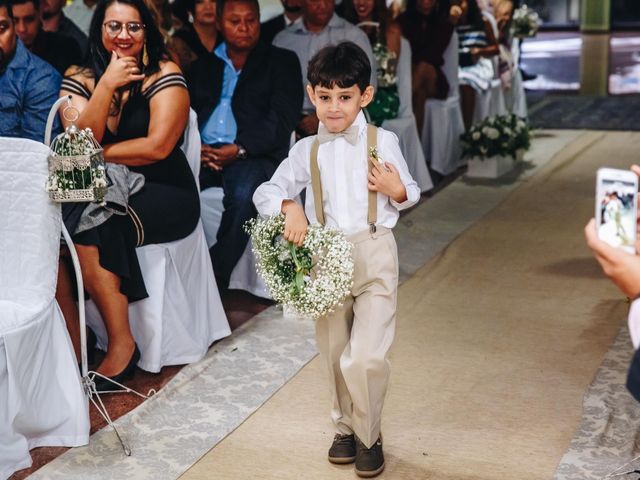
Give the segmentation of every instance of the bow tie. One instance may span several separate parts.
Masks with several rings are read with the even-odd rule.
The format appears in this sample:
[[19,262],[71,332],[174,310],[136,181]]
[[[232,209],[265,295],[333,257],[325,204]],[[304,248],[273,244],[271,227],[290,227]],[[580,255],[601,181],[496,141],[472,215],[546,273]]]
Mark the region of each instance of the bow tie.
[[320,125],[318,131],[317,138],[320,144],[334,140],[339,137],[342,137],[348,142],[352,145],[356,145],[358,140],[358,136],[359,130],[358,126],[352,125],[342,132],[334,133],[329,132],[323,125]]

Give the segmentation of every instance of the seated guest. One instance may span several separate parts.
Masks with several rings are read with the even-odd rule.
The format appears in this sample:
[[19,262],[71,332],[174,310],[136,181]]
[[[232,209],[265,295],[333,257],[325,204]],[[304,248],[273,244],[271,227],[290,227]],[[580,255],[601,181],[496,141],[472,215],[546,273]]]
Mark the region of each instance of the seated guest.
[[[351,41],[364,50],[372,66],[376,65],[368,38],[360,29],[337,15],[334,11],[335,5],[333,0],[302,0],[302,16],[275,37],[272,45],[294,51],[298,57],[302,72],[302,78],[306,79],[309,60],[322,48],[330,44],[336,44],[342,41]],[[301,137],[312,135],[317,132],[319,122],[312,104],[309,98],[305,95],[302,110],[302,117],[296,128],[296,133]],[[376,86],[376,69],[372,67],[372,85]],[[306,85],[305,79],[302,87]]]
[[66,2],[65,0],[43,0],[42,5],[42,25],[44,30],[48,32],[56,32],[64,36],[72,38],[75,41],[83,56],[86,54],[88,36],[81,30],[63,13],[62,9]]
[[386,5],[386,0],[344,0],[342,4],[344,18],[362,29],[367,35],[371,44],[377,65],[377,83],[378,87],[373,100],[366,108],[368,120],[379,127],[384,120],[396,118],[399,110],[400,103],[397,85],[396,70],[400,53],[402,33],[398,23],[392,20],[391,15]]
[[248,237],[243,228],[244,223],[257,215],[252,199],[253,192],[262,183],[269,180],[278,165],[287,155],[291,134],[299,117],[303,95],[301,70],[295,55],[289,51],[260,43],[259,5],[257,0],[218,0],[217,9],[218,25],[224,41],[214,51],[215,55],[203,57],[193,63],[188,79],[192,107],[197,111],[202,141],[202,168],[200,176],[201,189],[221,185],[224,189],[224,210],[217,236],[217,242],[211,249],[212,262],[219,288],[224,291],[228,286],[231,274],[247,245]]
[[412,52],[412,101],[418,132],[422,132],[425,108],[425,102],[429,99],[446,99],[449,89],[449,84],[442,70],[444,63],[443,55],[450,42],[460,10],[457,6],[450,7],[448,0],[408,0],[406,11],[399,16],[397,20],[401,27],[403,36],[409,41]]
[[[78,233],[65,216],[80,261],[85,289],[96,305],[105,324],[108,337],[108,351],[96,371],[121,383],[132,375],[140,355],[131,332],[128,315],[128,303],[148,296],[136,254],[136,246],[169,242],[184,238],[194,230],[199,220],[199,200],[197,186],[192,172],[179,144],[189,116],[189,97],[185,81],[177,65],[169,61],[163,38],[143,0],[101,0],[96,8],[89,36],[89,52],[87,64],[81,67],[71,67],[62,83],[60,95],[73,95],[73,103],[80,113],[76,123],[79,128],[91,128],[96,139],[102,144],[104,157],[108,164],[121,164],[146,177],[143,188],[128,198],[127,215],[113,215],[104,222]],[[96,387],[101,390],[115,388],[104,379],[96,379]],[[69,286],[61,285],[58,292],[70,292]]]
[[54,32],[47,32],[43,30],[39,4],[39,0],[12,0],[12,11],[17,35],[28,49],[51,65],[63,75],[69,66],[80,63],[83,58],[81,50],[73,39]]
[[63,9],[66,16],[88,36],[91,22],[98,0],[72,0],[72,2],[66,5]]
[[275,36],[282,30],[290,25],[301,16],[302,12],[300,4],[300,0],[281,0],[284,9],[283,13],[261,24],[261,31],[260,38],[264,43],[271,44]]
[[472,123],[475,107],[476,92],[484,92],[490,88],[492,80],[497,77],[491,58],[499,54],[499,47],[493,31],[493,27],[486,18],[484,18],[475,0],[462,0],[461,4],[462,12],[457,28],[459,36],[459,75],[462,111],[465,127],[468,131]]
[[28,51],[21,41],[17,38],[9,0],[0,0],[0,92],[1,97],[0,110],[0,136],[26,138],[40,142],[44,142],[45,127],[50,108],[57,99],[61,79],[59,74],[48,64]]
[[212,55],[214,49],[222,40],[218,32],[216,22],[216,0],[185,0],[184,4],[189,16],[189,22],[173,34],[172,41],[172,50],[176,54],[179,64],[183,71],[187,71],[192,63],[199,58]]

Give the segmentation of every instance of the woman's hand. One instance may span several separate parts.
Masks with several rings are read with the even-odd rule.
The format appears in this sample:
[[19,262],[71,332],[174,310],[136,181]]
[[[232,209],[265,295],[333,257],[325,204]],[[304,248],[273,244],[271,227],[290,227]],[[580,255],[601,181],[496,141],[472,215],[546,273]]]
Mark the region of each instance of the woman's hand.
[[285,216],[284,239],[289,241],[300,247],[302,246],[307,232],[308,224],[303,208],[297,203],[291,200],[284,200],[282,204],[281,211]]
[[596,230],[595,219],[591,219],[585,228],[585,236],[588,245],[593,252],[595,257],[600,264],[606,276],[610,278],[627,297],[634,299],[640,296],[640,257],[629,253],[619,248],[614,247],[599,239]]
[[131,56],[119,58],[118,57],[115,51],[112,54],[110,62],[100,80],[103,84],[113,91],[134,81],[142,81],[146,76],[140,72],[136,58]]
[[369,190],[383,193],[395,201],[401,203],[407,200],[406,189],[400,178],[399,172],[393,164],[386,162],[382,165],[374,158],[370,156],[369,160],[373,165],[372,169],[368,176],[368,186]]

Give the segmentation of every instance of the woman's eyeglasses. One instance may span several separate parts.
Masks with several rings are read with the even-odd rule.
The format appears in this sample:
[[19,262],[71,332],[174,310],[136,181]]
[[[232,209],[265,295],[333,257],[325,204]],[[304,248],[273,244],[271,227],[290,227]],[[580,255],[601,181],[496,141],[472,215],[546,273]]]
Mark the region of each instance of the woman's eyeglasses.
[[109,37],[114,38],[118,36],[121,32],[123,28],[126,28],[127,33],[132,37],[140,37],[144,31],[145,25],[139,22],[131,22],[123,23],[115,20],[106,22],[103,25],[105,31]]

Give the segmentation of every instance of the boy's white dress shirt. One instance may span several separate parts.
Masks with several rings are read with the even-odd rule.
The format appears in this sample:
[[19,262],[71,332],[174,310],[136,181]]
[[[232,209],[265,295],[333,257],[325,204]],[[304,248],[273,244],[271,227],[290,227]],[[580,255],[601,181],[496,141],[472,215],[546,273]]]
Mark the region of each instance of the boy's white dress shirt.
[[[367,123],[364,115],[361,111],[354,122],[359,130],[357,145],[352,145],[342,137],[321,144],[318,151],[318,163],[321,179],[326,227],[342,230],[347,236],[367,229],[368,195],[368,180]],[[306,187],[311,185],[310,162],[311,148],[315,135],[301,140],[294,145],[288,156],[280,165],[269,182],[263,184],[254,192],[253,200],[259,213],[264,216],[280,214],[283,200],[295,198]],[[377,150],[381,159],[396,166],[406,190],[407,200],[402,203],[397,203],[384,194],[377,194],[377,225],[392,229],[397,222],[399,211],[414,205],[420,199],[420,189],[411,176],[399,146],[397,137],[391,132],[378,128]],[[317,224],[313,194],[309,188],[305,202],[305,212],[311,224]]]

